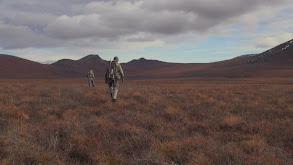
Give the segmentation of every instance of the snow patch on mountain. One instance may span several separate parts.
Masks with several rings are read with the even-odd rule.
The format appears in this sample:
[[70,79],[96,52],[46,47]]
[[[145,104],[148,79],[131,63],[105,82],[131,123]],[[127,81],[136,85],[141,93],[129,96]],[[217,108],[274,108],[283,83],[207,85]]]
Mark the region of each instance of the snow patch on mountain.
[[286,50],[290,45],[286,45],[286,47],[282,48],[282,50]]

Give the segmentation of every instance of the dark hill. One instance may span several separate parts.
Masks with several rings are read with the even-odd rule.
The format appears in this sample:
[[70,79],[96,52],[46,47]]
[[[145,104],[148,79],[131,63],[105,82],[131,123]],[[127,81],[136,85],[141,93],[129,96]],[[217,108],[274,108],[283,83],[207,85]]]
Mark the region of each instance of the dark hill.
[[[211,63],[192,63],[188,64],[178,63],[169,63],[156,60],[148,60],[144,58],[133,60],[127,63],[121,63],[127,79],[148,79],[171,78],[182,78],[205,77],[234,78],[252,77],[254,78],[271,77],[293,77],[293,40],[291,40],[259,54],[244,55],[228,60]],[[46,64],[42,64],[17,57],[8,55],[0,55],[0,78],[85,78],[87,73],[90,69],[94,70],[96,77],[102,79],[104,76],[105,69],[108,65],[108,61],[104,60],[98,55],[88,55],[78,60],[62,59],[50,65]]]

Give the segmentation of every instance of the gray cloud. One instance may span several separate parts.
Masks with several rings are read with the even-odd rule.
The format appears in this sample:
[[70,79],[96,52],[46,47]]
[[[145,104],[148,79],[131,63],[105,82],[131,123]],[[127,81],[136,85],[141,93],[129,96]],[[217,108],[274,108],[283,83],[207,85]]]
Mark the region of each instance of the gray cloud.
[[57,47],[60,42],[53,39],[47,37],[34,31],[30,28],[25,26],[15,26],[4,24],[0,22],[0,37],[1,35],[0,43],[1,47],[5,49],[19,49],[33,47]]
[[279,5],[288,2],[287,0],[281,0],[277,1],[271,0],[208,0],[204,1],[200,0],[143,0],[139,1],[131,0],[54,0],[47,1],[30,0],[0,0],[0,47],[5,49],[53,47],[80,46],[97,46],[104,42],[111,43],[117,43],[117,41],[141,42],[159,39],[166,40],[171,37],[182,36],[182,34],[195,33],[202,33],[220,24],[224,24],[230,20],[265,6]]

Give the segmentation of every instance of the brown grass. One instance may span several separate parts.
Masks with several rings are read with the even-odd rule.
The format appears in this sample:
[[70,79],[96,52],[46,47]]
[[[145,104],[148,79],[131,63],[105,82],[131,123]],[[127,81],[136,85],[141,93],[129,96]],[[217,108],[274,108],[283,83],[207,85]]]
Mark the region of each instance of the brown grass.
[[248,165],[261,164],[292,165],[293,159],[293,79],[285,80],[180,80],[132,81],[122,84],[120,89],[117,104],[112,104],[108,95],[108,89],[106,84],[98,82],[94,90],[89,91],[87,87],[87,81],[77,80],[0,80],[0,164],[114,164],[139,164],[162,165],[166,164],[188,165],[239,164]]

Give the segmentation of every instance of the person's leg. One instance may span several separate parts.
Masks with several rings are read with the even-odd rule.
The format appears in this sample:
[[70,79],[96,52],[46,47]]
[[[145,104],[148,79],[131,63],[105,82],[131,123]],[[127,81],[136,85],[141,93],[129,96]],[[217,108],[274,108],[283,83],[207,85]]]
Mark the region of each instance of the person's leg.
[[114,84],[113,93],[113,101],[115,102],[117,98],[118,90],[119,84],[119,80],[116,80]]
[[92,78],[90,81],[90,86],[93,87],[94,87]]
[[91,87],[91,83],[90,79],[88,80],[89,90]]
[[95,87],[94,82],[94,80],[92,80],[92,84],[94,88]]
[[111,99],[113,99],[113,82],[109,82],[108,84],[110,92]]

